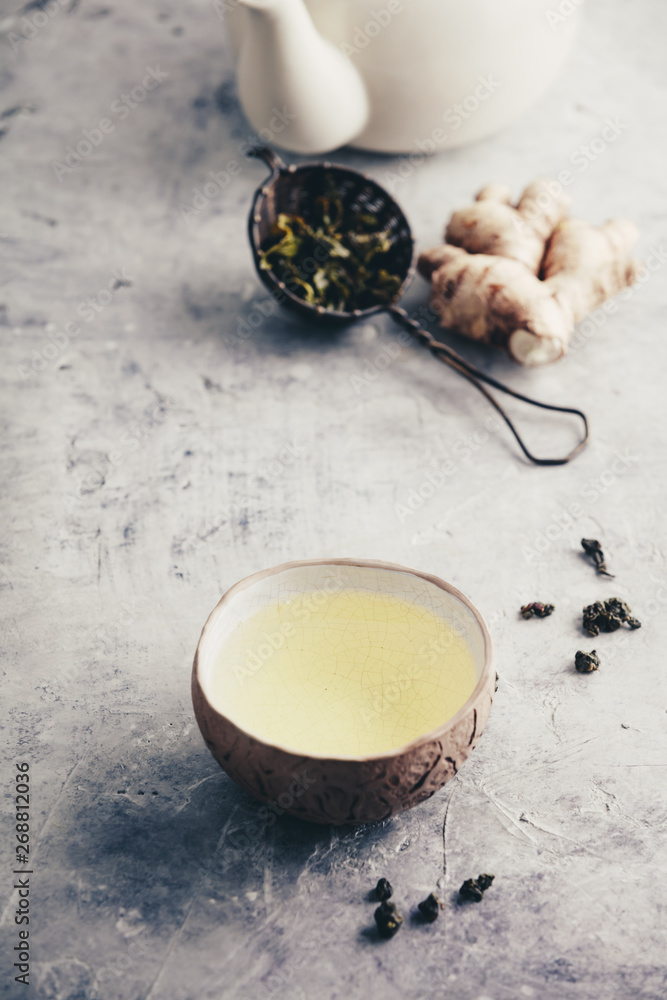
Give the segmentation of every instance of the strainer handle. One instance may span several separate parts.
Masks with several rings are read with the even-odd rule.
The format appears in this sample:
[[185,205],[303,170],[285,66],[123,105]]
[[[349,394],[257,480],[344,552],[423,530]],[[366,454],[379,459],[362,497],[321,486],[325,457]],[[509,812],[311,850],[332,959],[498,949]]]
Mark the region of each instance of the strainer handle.
[[[415,320],[411,319],[405,310],[398,306],[392,306],[389,310],[396,321],[425,343],[437,359],[455,370],[475,386],[499,413],[511,431],[524,454],[532,463],[542,466],[556,466],[568,463],[585,448],[589,439],[589,430],[587,418],[581,410],[575,408],[552,405],[536,400],[517,392],[473,366],[451,348],[437,340]],[[495,398],[488,391],[482,383],[485,383],[506,394],[534,406],[544,409],[578,416],[583,423],[585,433],[583,438],[569,454],[561,458],[539,458],[533,455],[523,441],[513,422]]]
[[267,146],[259,146],[257,147],[250,147],[246,152],[246,156],[251,159],[260,159],[264,161],[271,170],[273,176],[288,169],[284,162],[273,149]]

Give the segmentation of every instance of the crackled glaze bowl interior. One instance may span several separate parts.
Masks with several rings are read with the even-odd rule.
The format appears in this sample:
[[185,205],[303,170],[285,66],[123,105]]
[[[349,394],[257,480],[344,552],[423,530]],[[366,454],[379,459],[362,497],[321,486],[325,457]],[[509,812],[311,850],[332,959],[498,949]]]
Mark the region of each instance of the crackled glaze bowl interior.
[[431,796],[449,780],[471,753],[483,731],[490,710],[495,683],[490,635],[480,614],[463,594],[439,578],[392,564],[348,559],[288,563],[256,574],[231,587],[212,612],[202,632],[193,664],[192,692],[195,715],[207,745],[225,771],[254,797],[294,816],[321,823],[360,823],[382,820]]

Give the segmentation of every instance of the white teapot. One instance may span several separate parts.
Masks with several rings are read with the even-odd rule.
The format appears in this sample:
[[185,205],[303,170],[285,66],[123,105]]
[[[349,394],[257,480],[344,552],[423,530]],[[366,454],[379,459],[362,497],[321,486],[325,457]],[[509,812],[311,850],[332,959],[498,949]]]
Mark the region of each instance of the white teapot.
[[427,152],[459,146],[480,139],[508,124],[538,99],[559,70],[568,52],[583,0],[216,0],[215,6],[229,25],[238,57],[238,93],[247,118],[258,132],[271,131],[277,144],[296,153],[320,154],[348,143],[362,149],[391,153]]

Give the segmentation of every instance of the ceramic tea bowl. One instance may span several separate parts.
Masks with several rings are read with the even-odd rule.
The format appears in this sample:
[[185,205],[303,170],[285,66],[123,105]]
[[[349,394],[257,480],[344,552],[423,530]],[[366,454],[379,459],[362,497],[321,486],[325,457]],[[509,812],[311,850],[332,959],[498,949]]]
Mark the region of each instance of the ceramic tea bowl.
[[[290,562],[249,576],[227,591],[209,617],[199,639],[192,670],[192,694],[195,715],[205,742],[228,776],[258,800],[299,818],[322,824],[357,824],[382,820],[414,806],[433,795],[455,774],[471,753],[482,734],[490,712],[496,678],[490,634],[480,613],[460,591],[437,577],[394,564],[353,559]],[[279,745],[238,724],[211,693],[213,672],[233,668],[224,661],[224,643],[233,630],[267,604],[305,595],[328,593],[337,586],[393,596],[417,604],[440,617],[463,638],[472,654],[477,681],[471,695],[456,713],[431,730],[389,751],[369,756],[319,755],[299,752],[298,746]],[[332,725],[324,716],[317,721],[320,726]]]

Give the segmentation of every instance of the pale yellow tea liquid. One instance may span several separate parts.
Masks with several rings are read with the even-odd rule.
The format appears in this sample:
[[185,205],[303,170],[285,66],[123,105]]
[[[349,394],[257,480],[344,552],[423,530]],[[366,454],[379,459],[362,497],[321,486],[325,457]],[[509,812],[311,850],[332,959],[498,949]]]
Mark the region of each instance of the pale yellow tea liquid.
[[369,755],[391,751],[442,725],[464,705],[478,683],[473,655],[466,641],[444,620],[424,607],[392,595],[355,590],[340,590],[334,593],[316,592],[266,606],[238,625],[217,652],[217,661],[206,685],[211,703],[241,727],[266,742],[279,744],[305,754],[331,757]]

